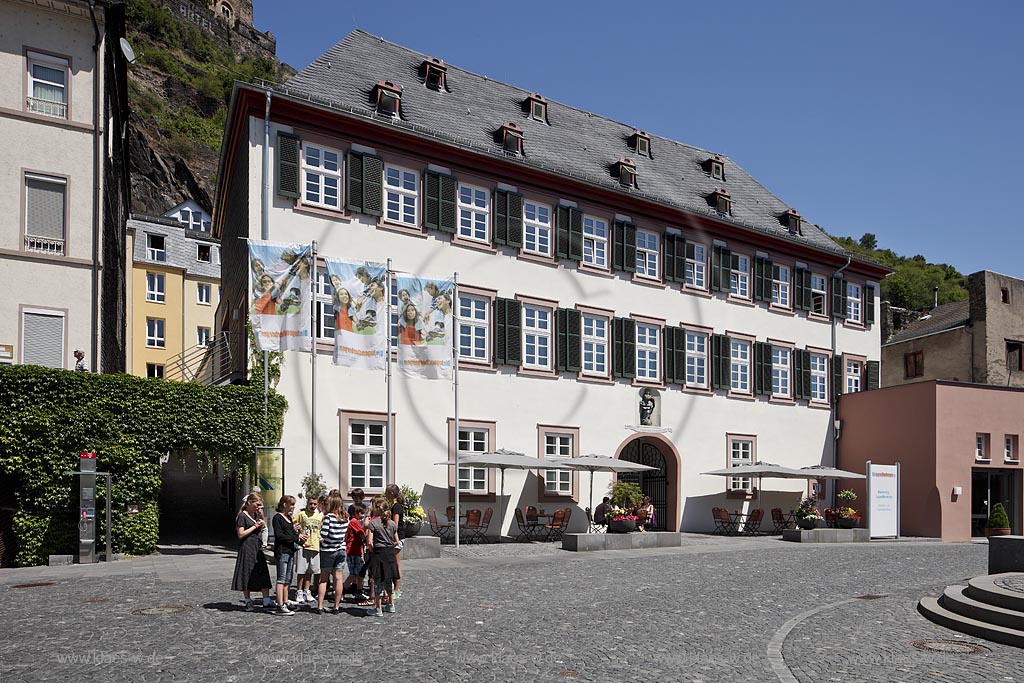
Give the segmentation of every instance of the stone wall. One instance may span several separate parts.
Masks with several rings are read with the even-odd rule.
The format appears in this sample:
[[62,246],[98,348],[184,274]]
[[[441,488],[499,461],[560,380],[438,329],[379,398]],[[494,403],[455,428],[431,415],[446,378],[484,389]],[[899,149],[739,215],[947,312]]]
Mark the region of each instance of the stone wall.
[[[272,33],[262,33],[240,18],[235,18],[232,26],[219,14],[204,3],[200,4],[186,0],[158,0],[169,8],[178,17],[206,31],[220,46],[233,51],[237,58],[248,56],[276,59],[276,40]],[[251,2],[249,14],[251,17]]]
[[[1020,387],[1024,385],[1024,372],[1010,369],[1007,364],[1007,343],[1024,342],[1024,280],[988,271],[982,271],[968,276],[968,287],[971,319],[974,323],[977,336],[975,351],[976,381],[989,384]],[[1003,297],[1004,289],[1008,300],[1004,304]]]

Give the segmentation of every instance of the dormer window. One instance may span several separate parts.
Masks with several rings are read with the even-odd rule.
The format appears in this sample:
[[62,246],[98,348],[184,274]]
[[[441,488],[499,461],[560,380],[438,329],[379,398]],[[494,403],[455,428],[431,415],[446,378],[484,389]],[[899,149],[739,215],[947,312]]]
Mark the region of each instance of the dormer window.
[[633,147],[637,155],[643,156],[651,158],[651,140],[649,134],[640,130],[636,130],[633,136]]
[[378,112],[382,114],[394,116],[399,115],[400,109],[402,87],[391,81],[385,80],[379,82],[376,87],[377,93],[377,98],[376,107]]
[[729,191],[719,188],[708,196],[709,205],[715,208],[720,214],[731,215],[731,197]]
[[802,218],[798,211],[794,209],[789,209],[782,217],[784,223],[789,230],[790,234],[794,234],[797,235],[802,234],[801,229]]
[[617,164],[619,179],[621,185],[629,187],[636,187],[636,177],[637,173],[635,164],[633,160],[626,158],[621,158]]
[[503,125],[501,130],[502,142],[503,147],[506,152],[516,154],[523,154],[523,130],[519,125],[513,122],[507,121]]
[[423,62],[422,68],[424,76],[424,82],[427,87],[436,90],[446,90],[446,76],[447,68],[443,61],[435,57],[430,57]]
[[535,120],[547,123],[547,100],[541,95],[535,93],[530,95],[527,101],[529,109],[529,116]]

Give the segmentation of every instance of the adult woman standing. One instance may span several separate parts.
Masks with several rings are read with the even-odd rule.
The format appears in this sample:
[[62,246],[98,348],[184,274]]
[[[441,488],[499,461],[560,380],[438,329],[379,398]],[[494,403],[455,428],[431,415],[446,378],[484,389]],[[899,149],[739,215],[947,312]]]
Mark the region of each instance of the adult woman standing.
[[[390,508],[390,518],[395,524],[399,534],[403,533],[404,510],[405,500],[397,484],[392,483],[387,486],[384,493],[385,497]],[[396,599],[400,597],[400,581],[401,566],[400,556],[402,545],[401,540],[395,550],[395,560],[399,573],[399,577],[394,580],[394,592],[392,597]]]
[[232,590],[241,591],[245,599],[245,611],[253,611],[251,591],[259,590],[263,593],[263,607],[270,607],[269,591],[272,584],[266,560],[262,552],[261,532],[265,527],[262,497],[257,493],[250,493],[245,499],[243,506],[236,518],[236,533],[241,543],[238,552],[232,583]]

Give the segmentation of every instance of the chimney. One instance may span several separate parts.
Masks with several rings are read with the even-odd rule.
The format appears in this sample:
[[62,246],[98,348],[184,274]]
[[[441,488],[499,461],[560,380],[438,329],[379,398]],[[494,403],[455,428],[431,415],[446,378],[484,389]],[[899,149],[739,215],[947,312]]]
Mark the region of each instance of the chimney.
[[933,309],[938,307],[938,290],[940,289],[937,286],[933,287]]

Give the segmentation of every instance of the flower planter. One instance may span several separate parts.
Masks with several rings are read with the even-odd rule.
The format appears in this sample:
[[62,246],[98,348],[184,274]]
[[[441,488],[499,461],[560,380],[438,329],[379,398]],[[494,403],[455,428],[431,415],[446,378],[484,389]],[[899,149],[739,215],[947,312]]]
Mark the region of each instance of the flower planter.
[[797,520],[797,524],[801,529],[808,530],[818,528],[819,524],[822,520],[801,518]]
[[1003,536],[1010,535],[1012,529],[1008,528],[985,528],[985,537],[998,536]]
[[403,521],[402,527],[399,530],[399,538],[411,538],[417,536],[421,529],[422,521]]
[[607,531],[610,533],[627,533],[635,531],[636,527],[636,521],[632,520],[620,520],[618,521],[609,521]]
[[836,524],[837,528],[846,529],[851,529],[859,527],[860,519],[858,518],[836,518]]

